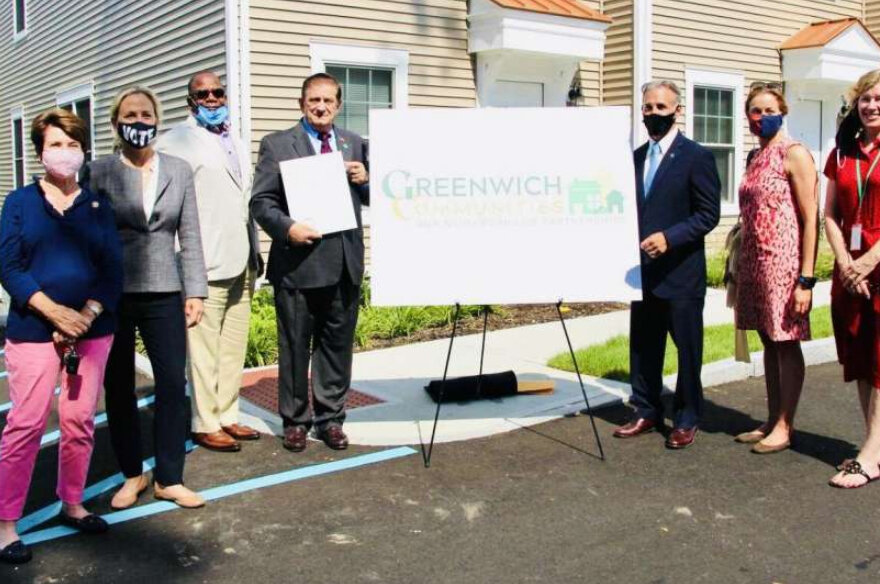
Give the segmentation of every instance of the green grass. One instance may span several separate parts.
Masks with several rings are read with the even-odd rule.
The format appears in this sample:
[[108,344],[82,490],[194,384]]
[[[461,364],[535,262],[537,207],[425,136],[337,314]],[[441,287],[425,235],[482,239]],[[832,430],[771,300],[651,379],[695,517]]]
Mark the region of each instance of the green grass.
[[[368,348],[372,341],[380,339],[391,339],[409,335],[419,330],[451,324],[454,316],[454,307],[437,306],[427,307],[375,307],[371,305],[371,294],[368,279],[362,287],[361,307],[355,334],[355,344],[360,348]],[[276,315],[271,287],[265,287],[257,291],[253,299],[248,342],[245,363],[246,367],[263,366],[276,363],[278,358]],[[460,319],[473,318],[480,315],[481,306],[461,306]],[[501,309],[491,306],[490,311],[498,313]]]
[[[582,374],[623,381],[629,381],[629,336],[619,335],[599,345],[588,346],[575,352],[578,366]],[[734,351],[734,328],[731,324],[706,327],[704,337],[704,364],[733,357]],[[814,339],[829,337],[832,333],[829,307],[825,306],[812,310],[811,315],[812,334]],[[672,340],[668,337],[663,375],[674,373],[677,369],[677,351]],[[547,365],[573,373],[574,369],[569,352],[565,352],[552,357]],[[748,334],[750,351],[762,350],[762,345],[756,332],[750,330]]]
[[[723,279],[725,263],[727,254],[723,251],[707,256],[707,286],[714,288],[720,288],[724,286]],[[817,258],[815,270],[815,276],[821,281],[830,280],[832,276],[834,264],[834,258],[833,254],[827,246],[820,246]]]

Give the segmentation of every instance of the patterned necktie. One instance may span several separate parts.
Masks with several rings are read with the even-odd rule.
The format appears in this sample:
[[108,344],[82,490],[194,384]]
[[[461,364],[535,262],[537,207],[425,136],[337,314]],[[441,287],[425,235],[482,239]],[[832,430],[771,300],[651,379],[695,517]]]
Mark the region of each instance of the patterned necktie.
[[331,133],[319,133],[319,137],[321,141],[321,148],[320,153],[323,154],[332,153],[331,143],[330,145]]
[[659,165],[661,157],[660,146],[658,142],[652,142],[649,148],[649,164],[647,172],[644,179],[644,196],[647,199],[649,193]]

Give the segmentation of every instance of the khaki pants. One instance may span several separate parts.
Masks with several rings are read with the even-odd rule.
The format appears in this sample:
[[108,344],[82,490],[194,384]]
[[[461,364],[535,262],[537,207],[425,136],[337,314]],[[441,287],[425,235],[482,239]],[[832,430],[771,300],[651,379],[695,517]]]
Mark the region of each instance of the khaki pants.
[[200,323],[187,331],[188,335],[194,407],[192,427],[194,432],[213,433],[226,426],[238,423],[239,411],[238,402],[248,338],[251,299],[254,290],[255,273],[249,267],[239,277],[209,283],[208,297],[204,303],[204,313]]

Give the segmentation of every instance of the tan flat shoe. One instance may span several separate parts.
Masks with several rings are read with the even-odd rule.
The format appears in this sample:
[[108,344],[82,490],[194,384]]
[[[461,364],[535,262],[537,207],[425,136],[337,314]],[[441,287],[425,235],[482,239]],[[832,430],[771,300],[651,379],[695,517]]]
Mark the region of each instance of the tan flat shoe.
[[771,454],[781,452],[790,448],[791,444],[789,440],[783,443],[775,445],[767,445],[762,442],[758,442],[753,445],[750,451],[757,454]]
[[156,499],[173,502],[180,507],[191,509],[203,507],[205,503],[204,499],[199,495],[182,484],[177,484],[164,487],[154,481],[154,495]]
[[739,434],[733,439],[739,443],[752,444],[757,443],[764,439],[767,435],[759,430],[752,430],[754,431],[744,432]]
[[137,481],[127,481],[113,497],[110,504],[112,509],[117,510],[127,509],[136,503],[138,498],[147,488],[149,484],[146,476],[142,474],[137,479]]

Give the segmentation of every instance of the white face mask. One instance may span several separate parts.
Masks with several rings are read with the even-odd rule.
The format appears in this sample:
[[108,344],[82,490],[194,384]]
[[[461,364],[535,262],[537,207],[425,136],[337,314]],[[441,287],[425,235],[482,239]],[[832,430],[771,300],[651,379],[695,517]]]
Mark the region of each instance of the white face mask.
[[52,148],[50,149],[44,149],[41,158],[42,163],[47,173],[58,179],[68,179],[74,177],[84,163],[84,155],[83,151],[79,149],[63,148]]

